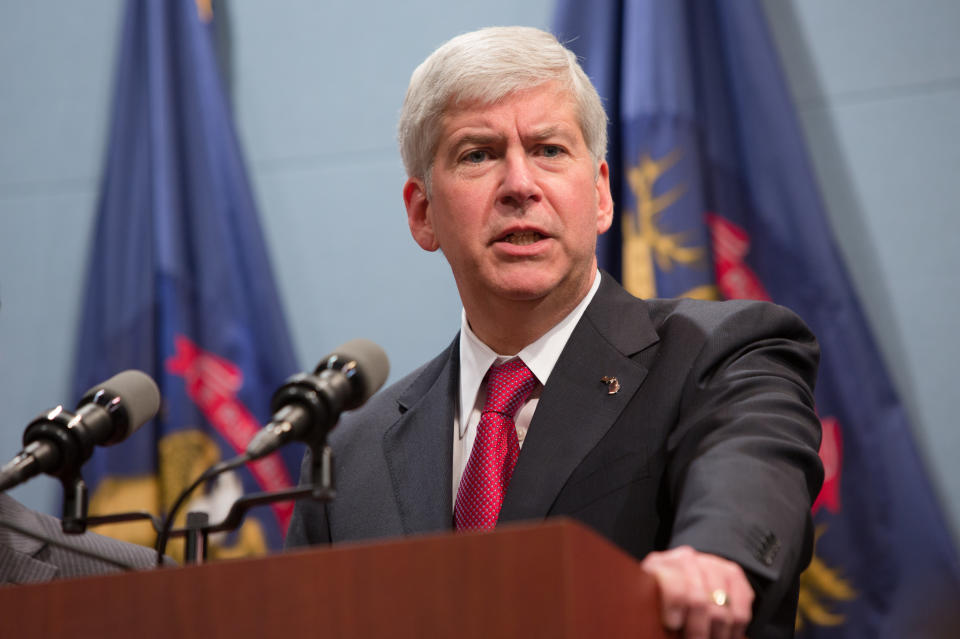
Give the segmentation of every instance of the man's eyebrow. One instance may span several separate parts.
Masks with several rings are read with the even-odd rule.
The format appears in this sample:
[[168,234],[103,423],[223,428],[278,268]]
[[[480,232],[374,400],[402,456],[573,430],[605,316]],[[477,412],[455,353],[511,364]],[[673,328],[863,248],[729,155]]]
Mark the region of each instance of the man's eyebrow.
[[529,138],[536,141],[541,141],[556,137],[565,138],[576,137],[576,131],[568,126],[559,124],[547,125],[531,132]]
[[464,146],[470,146],[475,145],[482,146],[492,144],[503,138],[499,135],[490,133],[468,133],[460,135],[455,134],[450,137],[453,148],[461,148]]

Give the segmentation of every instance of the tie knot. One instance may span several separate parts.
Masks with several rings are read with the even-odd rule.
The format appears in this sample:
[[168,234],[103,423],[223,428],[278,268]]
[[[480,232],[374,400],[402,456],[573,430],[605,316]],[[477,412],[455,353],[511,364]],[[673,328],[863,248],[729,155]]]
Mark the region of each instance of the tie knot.
[[483,412],[495,412],[503,414],[512,419],[534,388],[537,382],[533,374],[521,359],[515,359],[498,366],[491,366],[487,378],[487,395]]

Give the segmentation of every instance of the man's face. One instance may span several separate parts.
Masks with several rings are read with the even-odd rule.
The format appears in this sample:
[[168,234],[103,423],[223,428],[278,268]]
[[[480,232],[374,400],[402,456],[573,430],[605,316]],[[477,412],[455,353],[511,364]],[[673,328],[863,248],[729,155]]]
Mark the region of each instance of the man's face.
[[606,162],[596,167],[580,131],[574,100],[552,82],[535,88],[518,92],[493,105],[470,103],[449,110],[442,119],[442,130],[433,165],[430,197],[419,179],[409,179],[403,190],[411,231],[418,244],[426,250],[441,249],[452,268],[468,317],[472,308],[500,300],[546,300],[573,307],[590,287],[596,267],[595,248],[597,235],[607,230],[611,224],[612,206]]

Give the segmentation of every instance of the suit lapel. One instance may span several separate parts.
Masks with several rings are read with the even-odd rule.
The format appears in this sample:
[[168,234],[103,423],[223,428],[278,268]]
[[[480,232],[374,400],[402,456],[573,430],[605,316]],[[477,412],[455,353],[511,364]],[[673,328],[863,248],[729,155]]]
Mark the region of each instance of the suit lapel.
[[49,581],[56,577],[58,570],[57,566],[39,560],[29,555],[19,553],[9,548],[0,547],[0,584],[6,583],[15,584],[38,583]]
[[[57,566],[35,558],[47,544],[5,528],[0,528],[0,583],[30,583],[48,581],[54,578],[58,572]],[[43,532],[44,528],[38,514],[28,509],[7,495],[0,493],[0,519],[32,531]]]
[[383,438],[384,451],[405,534],[447,530],[451,529],[453,427],[459,381],[459,340],[455,339],[450,347],[426,366],[424,370],[398,399],[401,418],[387,429]]
[[[499,518],[501,522],[544,517],[571,474],[611,427],[637,391],[648,371],[630,357],[656,342],[658,338],[643,303],[625,292],[605,273],[600,289],[568,341],[544,388],[512,478]],[[600,380],[606,376],[616,377],[620,391],[609,395],[607,385]]]

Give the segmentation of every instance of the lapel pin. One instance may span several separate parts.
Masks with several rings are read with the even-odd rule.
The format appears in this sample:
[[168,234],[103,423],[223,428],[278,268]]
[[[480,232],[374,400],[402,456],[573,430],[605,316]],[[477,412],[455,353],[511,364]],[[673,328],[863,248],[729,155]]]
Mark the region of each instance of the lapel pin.
[[607,386],[607,391],[608,395],[612,395],[617,393],[620,389],[620,384],[616,377],[610,376],[603,376],[600,381]]

